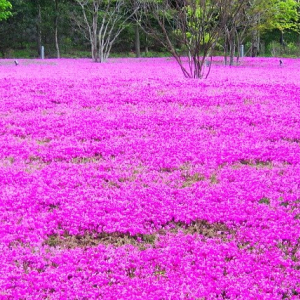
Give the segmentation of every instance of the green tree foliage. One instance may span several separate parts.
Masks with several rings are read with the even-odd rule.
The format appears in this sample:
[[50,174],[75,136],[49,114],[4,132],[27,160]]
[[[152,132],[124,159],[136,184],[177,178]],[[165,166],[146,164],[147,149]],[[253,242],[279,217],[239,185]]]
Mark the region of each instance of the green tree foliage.
[[[233,59],[237,49],[242,44],[246,41],[250,41],[250,55],[253,56],[259,55],[261,43],[261,35],[276,30],[281,31],[281,40],[283,40],[283,33],[298,29],[298,2],[294,0],[247,0],[247,2],[243,9],[235,18],[231,18],[231,22],[225,23],[224,32],[224,46],[225,62],[227,62],[227,55],[230,54],[230,65],[233,65]],[[236,1],[237,4],[240,1]]]
[[11,3],[9,1],[5,0],[0,0],[0,21],[6,19],[10,16],[11,16],[11,14],[10,10],[12,7]]
[[[263,1],[264,7],[268,9],[263,10],[263,17],[262,21],[260,25],[260,29],[264,31],[269,31],[274,29],[278,29],[281,33],[287,30],[299,30],[298,22],[299,18],[299,3],[294,0],[282,0],[284,1],[276,0],[269,0],[267,1]],[[256,7],[259,8],[259,5]]]
[[249,28],[246,33],[248,33],[251,37],[251,50],[252,56],[256,56],[260,49],[261,34],[272,31],[276,30],[280,31],[281,37],[281,41],[283,44],[283,36],[284,32],[296,30],[297,32],[298,28],[299,14],[298,15],[299,3],[294,0],[251,0],[247,11],[247,15],[249,22]]

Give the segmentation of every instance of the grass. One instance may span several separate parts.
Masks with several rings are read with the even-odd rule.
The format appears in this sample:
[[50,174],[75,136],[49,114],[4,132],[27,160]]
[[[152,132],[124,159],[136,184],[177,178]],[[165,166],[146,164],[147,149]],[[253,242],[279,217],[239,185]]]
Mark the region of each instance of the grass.
[[270,203],[270,199],[266,197],[264,197],[259,200],[259,204],[264,204],[269,205]]
[[144,250],[149,247],[154,247],[160,237],[169,234],[174,234],[180,231],[184,232],[186,234],[195,234],[200,235],[205,238],[217,238],[226,239],[228,235],[234,234],[235,232],[222,223],[210,223],[205,220],[192,221],[189,225],[188,223],[171,221],[164,225],[162,228],[151,234],[144,234],[130,235],[129,233],[113,232],[110,233],[106,232],[98,233],[86,232],[83,234],[73,235],[67,232],[62,235],[56,234],[50,234],[44,242],[44,245],[51,247],[55,247],[71,249],[76,248],[84,248],[95,247],[101,244],[104,245],[112,245],[116,247],[120,247],[126,245],[132,245],[141,250]]
[[182,185],[182,188],[191,187],[194,183],[205,180],[206,179],[205,176],[202,175],[198,173],[193,173],[195,174],[191,174],[183,175],[184,179],[184,181]]

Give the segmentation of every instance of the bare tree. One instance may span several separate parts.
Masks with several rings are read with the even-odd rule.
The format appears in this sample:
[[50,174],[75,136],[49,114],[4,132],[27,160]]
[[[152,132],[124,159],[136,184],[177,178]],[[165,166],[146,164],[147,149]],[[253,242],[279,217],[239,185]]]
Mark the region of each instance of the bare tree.
[[82,18],[75,14],[73,15],[73,19],[79,28],[91,44],[91,49],[92,57],[95,62],[105,62],[109,56],[112,46],[122,31],[125,27],[126,23],[136,12],[138,8],[137,6],[133,9],[127,6],[125,0],[75,0],[80,7],[82,15]]
[[[204,72],[207,57],[210,57],[216,43],[223,34],[225,26],[230,18],[235,18],[235,15],[241,10],[242,4],[232,5],[228,5],[234,0],[163,0],[159,1],[153,0],[140,0],[140,5],[142,9],[141,19],[142,28],[149,34],[158,40],[171,53],[178,63],[185,77],[192,78],[201,78],[209,76],[210,66],[208,71]],[[211,62],[207,65],[211,66]],[[239,2],[243,3],[243,0]]]

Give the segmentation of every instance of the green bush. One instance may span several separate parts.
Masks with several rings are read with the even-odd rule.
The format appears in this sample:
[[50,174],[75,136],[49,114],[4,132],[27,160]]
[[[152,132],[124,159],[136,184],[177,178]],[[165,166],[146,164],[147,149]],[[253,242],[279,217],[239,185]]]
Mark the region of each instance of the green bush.
[[169,57],[171,56],[169,52],[161,52],[147,51],[149,52],[144,52],[141,54],[143,58],[144,57],[150,58],[153,57]]
[[288,43],[284,46],[279,43],[280,42],[273,41],[269,44],[268,48],[268,52],[272,55],[270,56],[276,57],[280,56],[285,57],[299,57],[300,55],[300,45],[297,44],[293,42]]

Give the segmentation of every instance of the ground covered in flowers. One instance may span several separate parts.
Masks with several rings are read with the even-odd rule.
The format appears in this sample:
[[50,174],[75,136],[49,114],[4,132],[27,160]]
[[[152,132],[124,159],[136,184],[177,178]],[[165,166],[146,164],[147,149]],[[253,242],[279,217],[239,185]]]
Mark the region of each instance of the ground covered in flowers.
[[278,59],[244,59],[238,67],[224,67],[220,58],[215,58],[209,78],[205,80],[186,80],[173,59],[116,59],[104,64],[96,64],[88,60],[21,60],[17,67],[11,60],[0,60],[0,299],[199,299],[299,299],[300,292],[300,60],[286,59],[281,67]]

